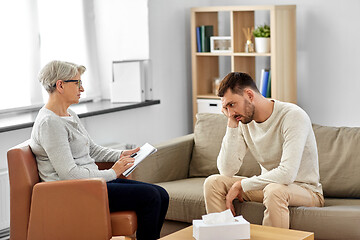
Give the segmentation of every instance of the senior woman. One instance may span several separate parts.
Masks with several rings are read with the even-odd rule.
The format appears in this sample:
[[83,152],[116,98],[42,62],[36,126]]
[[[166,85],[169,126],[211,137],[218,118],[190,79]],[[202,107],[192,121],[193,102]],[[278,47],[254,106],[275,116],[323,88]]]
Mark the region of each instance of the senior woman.
[[[132,210],[136,212],[138,219],[137,239],[158,239],[168,207],[169,197],[166,191],[161,187],[151,184],[125,179],[120,179],[119,176],[127,169],[133,165],[134,159],[129,155],[140,150],[139,148],[123,151],[106,148],[95,144],[88,134],[77,115],[69,108],[70,105],[78,103],[82,92],[84,92],[81,76],[86,70],[84,66],[62,61],[51,61],[39,72],[39,80],[49,94],[48,102],[40,110],[34,124],[31,135],[30,146],[36,157],[40,178],[44,181],[50,181],[100,177],[106,179],[107,185],[110,211]],[[95,162],[115,162],[112,168],[107,170],[99,170]]]

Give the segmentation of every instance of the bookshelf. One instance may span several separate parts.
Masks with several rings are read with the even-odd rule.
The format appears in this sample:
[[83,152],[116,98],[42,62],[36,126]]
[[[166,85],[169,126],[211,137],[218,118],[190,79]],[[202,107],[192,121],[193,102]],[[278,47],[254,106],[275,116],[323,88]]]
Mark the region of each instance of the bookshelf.
[[[296,58],[296,5],[268,5],[266,6],[234,6],[212,7],[197,7],[191,9],[191,39],[192,73],[193,103],[193,112],[194,124],[197,111],[197,99],[219,99],[216,95],[212,93],[212,83],[215,78],[224,77],[219,75],[219,59],[222,57],[230,57],[231,71],[245,72],[251,75],[254,80],[260,78],[261,69],[256,69],[256,58],[270,58],[271,78],[271,98],[282,101],[296,103],[297,99]],[[232,51],[224,53],[197,52],[196,27],[203,25],[213,25],[213,36],[219,36],[219,12],[224,12],[230,15],[229,27],[230,31]],[[260,23],[255,23],[255,14],[257,11],[262,12],[267,11],[270,17],[271,45],[271,53],[246,53],[245,48],[246,38],[241,28],[254,27]]]

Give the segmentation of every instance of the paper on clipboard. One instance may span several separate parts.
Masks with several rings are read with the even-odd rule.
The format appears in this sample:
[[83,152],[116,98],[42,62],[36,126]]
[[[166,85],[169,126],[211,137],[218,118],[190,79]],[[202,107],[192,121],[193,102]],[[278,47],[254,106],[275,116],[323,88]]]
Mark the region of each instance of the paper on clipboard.
[[157,149],[148,143],[145,143],[140,149],[137,153],[138,154],[134,157],[135,161],[134,160],[134,165],[125,171],[124,172],[123,174],[126,178],[137,166],[137,165],[147,157],[152,154],[156,152],[157,150]]

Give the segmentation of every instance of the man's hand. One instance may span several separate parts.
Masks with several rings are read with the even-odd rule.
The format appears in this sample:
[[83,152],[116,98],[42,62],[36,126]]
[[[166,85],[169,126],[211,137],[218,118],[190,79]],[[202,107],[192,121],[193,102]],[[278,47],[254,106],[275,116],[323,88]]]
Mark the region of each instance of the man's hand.
[[222,107],[222,112],[228,119],[228,127],[233,128],[237,128],[239,123],[238,122],[234,117],[230,116],[230,114],[227,108],[226,107]]
[[243,192],[241,184],[241,180],[236,182],[235,182],[230,189],[227,195],[226,196],[226,207],[231,210],[234,216],[236,215],[233,203],[233,200],[236,198],[238,198],[240,202],[243,202],[242,194]]

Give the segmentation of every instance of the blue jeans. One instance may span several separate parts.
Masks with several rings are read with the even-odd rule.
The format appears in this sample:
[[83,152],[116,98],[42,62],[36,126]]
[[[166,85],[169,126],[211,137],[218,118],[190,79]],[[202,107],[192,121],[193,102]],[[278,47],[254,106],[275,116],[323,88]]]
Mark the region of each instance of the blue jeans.
[[160,232],[167,212],[169,201],[169,196],[165,189],[157,185],[126,179],[117,179],[107,183],[109,206],[110,212],[131,210],[136,212],[137,215],[138,225],[136,236],[138,240],[151,240],[160,238]]

